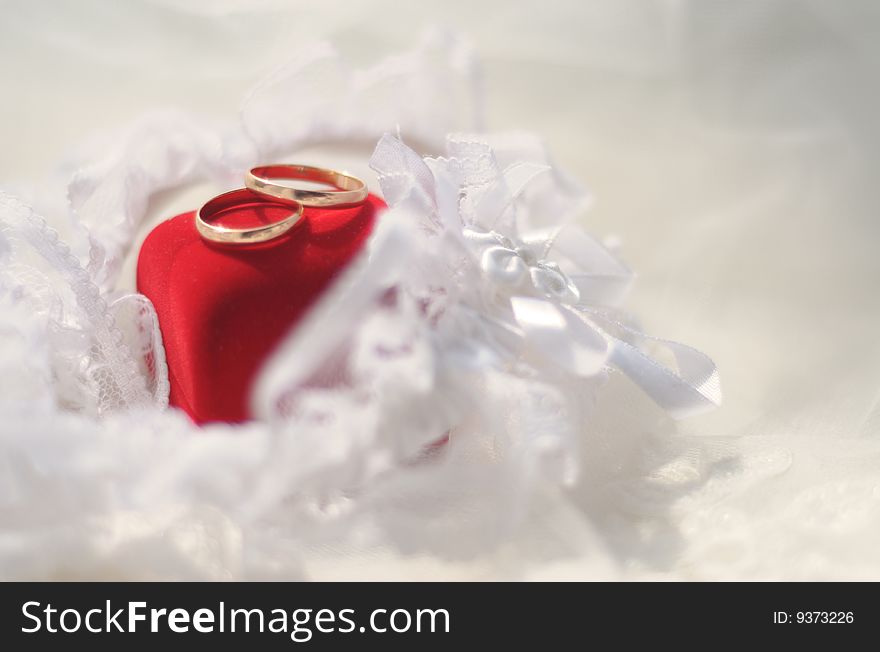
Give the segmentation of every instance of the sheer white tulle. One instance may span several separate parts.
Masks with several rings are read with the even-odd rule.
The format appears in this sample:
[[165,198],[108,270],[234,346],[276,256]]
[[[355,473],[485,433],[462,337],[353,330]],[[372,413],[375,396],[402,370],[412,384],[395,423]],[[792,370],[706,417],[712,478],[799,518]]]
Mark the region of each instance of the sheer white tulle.
[[[53,180],[0,195],[0,575],[11,578],[64,577],[191,578],[406,577],[456,578],[857,577],[876,575],[878,566],[864,550],[876,539],[878,451],[874,439],[848,440],[845,451],[832,438],[772,437],[747,429],[741,438],[682,435],[673,419],[709,409],[721,400],[717,374],[709,358],[683,344],[646,335],[634,316],[621,310],[634,276],[610,243],[597,240],[581,228],[591,197],[549,157],[537,135],[485,133],[476,57],[462,40],[435,30],[414,49],[363,68],[350,66],[326,44],[306,45],[244,95],[238,120],[215,121],[177,110],[154,113],[91,139],[69,155]],[[122,269],[152,203],[163,191],[206,180],[233,187],[254,162],[294,157],[305,147],[336,142],[369,142],[382,193],[391,206],[363,254],[263,368],[252,396],[255,423],[197,428],[167,405],[167,371],[155,313],[146,298],[120,290]],[[671,64],[626,51],[627,69],[641,73]],[[599,57],[602,45],[592,41],[584,46]]]

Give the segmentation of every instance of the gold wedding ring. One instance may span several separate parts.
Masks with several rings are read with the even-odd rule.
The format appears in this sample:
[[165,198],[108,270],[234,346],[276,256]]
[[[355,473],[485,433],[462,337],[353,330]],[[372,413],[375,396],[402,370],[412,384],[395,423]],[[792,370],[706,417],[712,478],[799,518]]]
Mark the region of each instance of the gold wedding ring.
[[[299,202],[287,200],[283,202],[273,200],[245,188],[242,188],[221,194],[208,201],[196,212],[195,221],[197,229],[201,236],[211,241],[228,244],[245,244],[260,243],[276,238],[289,230],[300,221],[304,207]],[[246,228],[230,228],[213,223],[209,220],[226,210],[233,208],[241,208],[249,206],[280,207],[288,211],[293,210],[288,217],[270,224]]]
[[[245,179],[245,184],[250,190],[273,198],[280,201],[318,207],[356,204],[364,201],[368,194],[366,184],[359,178],[335,170],[303,165],[277,164],[254,167],[248,172]],[[301,189],[276,182],[280,180],[301,180],[333,186],[336,190],[321,190]]]

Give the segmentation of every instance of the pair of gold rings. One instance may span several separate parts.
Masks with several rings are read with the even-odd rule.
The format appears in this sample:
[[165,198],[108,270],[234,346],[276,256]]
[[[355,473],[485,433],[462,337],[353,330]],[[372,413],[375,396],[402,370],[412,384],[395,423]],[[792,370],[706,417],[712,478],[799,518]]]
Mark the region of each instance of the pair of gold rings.
[[[366,185],[361,179],[345,173],[329,169],[303,165],[277,164],[254,167],[245,176],[245,187],[218,195],[206,203],[196,212],[195,221],[198,232],[205,239],[226,244],[250,244],[264,242],[275,238],[290,230],[302,217],[304,206],[324,207],[356,204],[364,201],[368,193]],[[212,218],[231,208],[257,204],[265,206],[275,205],[293,209],[292,213],[280,221],[249,228],[233,228],[213,223]],[[297,180],[323,184],[335,188],[331,190],[317,190],[296,188],[280,182]]]

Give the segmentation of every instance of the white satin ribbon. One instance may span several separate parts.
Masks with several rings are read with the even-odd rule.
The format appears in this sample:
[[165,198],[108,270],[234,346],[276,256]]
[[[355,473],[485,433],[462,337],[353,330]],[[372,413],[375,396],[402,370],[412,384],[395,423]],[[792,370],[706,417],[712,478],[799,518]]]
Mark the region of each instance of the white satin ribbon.
[[[498,233],[464,229],[464,235],[475,251],[482,271],[495,283],[509,288],[512,295],[510,300],[515,320],[530,350],[569,372],[581,376],[594,376],[607,362],[625,373],[674,418],[683,418],[717,407],[721,401],[720,382],[715,364],[701,352],[677,342],[652,337],[605,316],[601,312],[580,303],[580,287],[594,290],[587,284],[592,282],[604,296],[610,292],[607,287],[598,288],[605,279],[613,279],[616,286],[621,284],[621,268],[610,258],[605,260],[605,266],[596,264],[595,251],[598,243],[569,227],[578,236],[566,241],[565,250],[576,273],[570,277],[554,261],[538,258],[537,251],[553,249],[553,244],[532,239],[530,244],[518,243]],[[676,364],[673,368],[659,362],[648,353],[648,344],[667,351]],[[574,263],[581,260],[594,262],[593,271],[588,271]]]
[[[720,406],[722,399],[720,380],[716,365],[708,356],[698,350],[678,342],[653,337],[588,309],[579,307],[578,309],[586,312],[612,345],[608,361],[626,374],[674,418],[679,419],[705,412]],[[675,363],[674,367],[662,364],[650,354],[648,348],[651,344],[653,349],[670,354]]]

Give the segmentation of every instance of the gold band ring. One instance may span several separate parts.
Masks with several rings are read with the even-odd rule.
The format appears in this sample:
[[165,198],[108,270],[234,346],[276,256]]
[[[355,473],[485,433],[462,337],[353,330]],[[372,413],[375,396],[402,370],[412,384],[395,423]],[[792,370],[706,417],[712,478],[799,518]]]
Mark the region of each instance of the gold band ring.
[[[208,201],[196,212],[195,223],[198,231],[204,239],[227,244],[248,244],[264,242],[278,237],[293,227],[302,218],[303,206],[297,202],[282,202],[274,201],[245,188],[239,188],[219,195]],[[270,224],[247,228],[236,228],[226,227],[211,223],[209,220],[225,210],[250,206],[279,207],[288,210],[295,206],[293,212],[282,220]]]
[[[339,171],[312,166],[284,164],[253,167],[246,175],[245,184],[250,190],[286,202],[297,202],[307,206],[323,207],[328,206],[356,204],[361,202],[369,195],[365,182],[358,178]],[[338,189],[329,191],[300,189],[274,182],[278,180],[301,180],[326,184]]]

